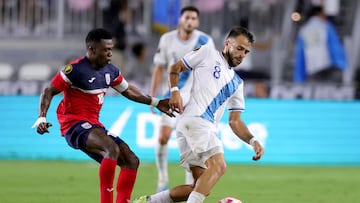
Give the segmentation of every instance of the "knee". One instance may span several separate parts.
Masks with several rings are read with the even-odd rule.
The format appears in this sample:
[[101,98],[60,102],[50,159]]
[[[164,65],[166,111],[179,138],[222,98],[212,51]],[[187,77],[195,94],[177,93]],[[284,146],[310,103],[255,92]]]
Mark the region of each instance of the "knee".
[[128,168],[133,170],[137,170],[139,168],[140,162],[138,157],[134,155],[135,156],[128,157],[127,162],[123,163],[118,161],[118,166]]
[[112,144],[106,148],[106,153],[109,158],[116,160],[118,159],[120,151],[117,145],[116,144]]
[[159,137],[158,140],[160,145],[164,145],[167,144],[171,134],[170,134],[167,132],[162,132]]
[[221,174],[221,176],[225,174],[227,167],[226,163],[222,163],[224,164],[221,164],[219,168],[220,168],[219,171],[220,169],[219,173]]
[[158,137],[159,144],[163,145],[167,144],[173,130],[172,128],[163,126],[163,128],[162,126],[160,130],[159,139]]
[[168,140],[169,139],[165,136],[160,136],[158,142],[159,140],[159,144],[162,145],[163,145],[167,144]]
[[127,168],[135,170],[137,170],[140,164],[140,160],[139,159],[134,152],[133,152],[129,149],[127,145],[124,144],[120,146],[120,153],[118,159],[118,163],[117,161],[118,166]]
[[215,174],[219,177],[223,176],[225,174],[227,167],[225,162],[221,162],[223,163],[220,163],[216,165],[216,169],[214,171]]
[[136,170],[137,170],[140,164],[139,158],[135,155],[131,157],[130,160],[129,164],[129,168]]

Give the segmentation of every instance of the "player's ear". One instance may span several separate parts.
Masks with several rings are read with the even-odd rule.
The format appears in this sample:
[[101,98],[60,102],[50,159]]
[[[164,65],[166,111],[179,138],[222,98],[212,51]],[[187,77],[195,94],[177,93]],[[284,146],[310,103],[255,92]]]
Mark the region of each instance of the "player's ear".
[[88,50],[93,54],[94,54],[96,50],[95,49],[94,47],[90,46],[89,45]]

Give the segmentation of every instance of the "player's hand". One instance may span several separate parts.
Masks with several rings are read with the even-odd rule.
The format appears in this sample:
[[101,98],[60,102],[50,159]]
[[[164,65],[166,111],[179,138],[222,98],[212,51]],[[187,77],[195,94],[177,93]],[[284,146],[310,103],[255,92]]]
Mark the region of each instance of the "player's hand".
[[169,103],[170,109],[172,109],[172,111],[175,111],[181,114],[182,112],[183,114],[183,108],[182,99],[179,91],[175,91],[171,93],[171,98],[170,96]]
[[158,106],[157,104],[157,109],[158,109],[162,112],[166,114],[171,117],[175,117],[175,116],[174,112],[178,112],[176,109],[175,111],[170,108],[169,103],[169,99],[162,99],[164,100],[160,100]]
[[38,127],[37,128],[37,132],[40,134],[49,133],[49,132],[48,128],[52,126],[52,124],[48,122],[46,123],[40,123]]
[[260,159],[264,153],[264,149],[263,148],[257,140],[255,142],[254,140],[253,148],[256,154],[251,158],[255,161],[256,161]]
[[48,128],[52,126],[52,124],[48,122],[46,122],[46,118],[44,117],[39,117],[35,122],[32,127],[33,128],[37,127],[37,132],[40,134],[49,133],[49,132]]

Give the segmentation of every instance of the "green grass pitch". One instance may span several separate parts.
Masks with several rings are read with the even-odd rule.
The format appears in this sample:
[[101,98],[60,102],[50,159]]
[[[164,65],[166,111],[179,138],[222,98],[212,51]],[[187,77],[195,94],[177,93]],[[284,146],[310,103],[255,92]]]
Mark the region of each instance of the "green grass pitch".
[[[349,203],[360,202],[360,167],[339,167],[299,166],[273,166],[257,164],[251,165],[229,165],[227,172],[213,190],[210,196],[206,199],[205,203],[215,203],[220,199],[227,196],[236,196],[245,203]],[[81,202],[92,203],[99,203],[98,180],[98,164],[94,162],[46,161],[22,161],[0,160],[0,202],[5,203],[77,203]],[[157,172],[153,163],[142,163],[139,170],[137,179],[132,198],[155,192]],[[170,164],[169,168],[170,178],[170,187],[183,183],[185,178],[184,170],[177,164]]]

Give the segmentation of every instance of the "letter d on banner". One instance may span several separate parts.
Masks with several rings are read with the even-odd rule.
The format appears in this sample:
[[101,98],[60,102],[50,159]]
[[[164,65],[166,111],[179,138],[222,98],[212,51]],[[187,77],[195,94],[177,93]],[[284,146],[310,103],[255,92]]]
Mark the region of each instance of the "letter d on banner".
[[159,115],[155,115],[151,113],[139,113],[137,117],[136,142],[139,147],[144,147],[148,148],[150,147],[154,147],[157,139],[156,135],[159,128],[159,123],[160,117]]

